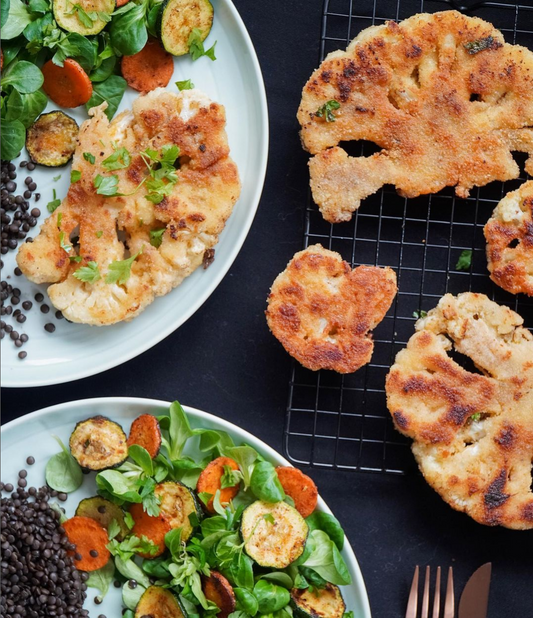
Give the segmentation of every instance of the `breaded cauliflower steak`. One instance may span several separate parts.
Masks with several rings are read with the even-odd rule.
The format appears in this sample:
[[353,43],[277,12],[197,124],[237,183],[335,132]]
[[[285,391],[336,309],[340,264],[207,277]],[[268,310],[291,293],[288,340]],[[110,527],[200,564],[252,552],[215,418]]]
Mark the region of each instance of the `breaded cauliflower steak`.
[[[416,332],[409,341],[405,349],[399,352],[386,380],[387,403],[396,427],[403,434],[413,439],[412,451],[426,480],[453,508],[466,513],[479,523],[492,526],[499,525],[516,529],[533,529],[532,463],[533,459],[533,335],[522,326],[523,319],[515,312],[490,300],[482,294],[464,293],[456,297],[448,294],[441,299],[437,307],[416,323]],[[480,373],[465,370],[448,355],[453,349],[471,359]]]
[[[416,15],[399,23],[389,22],[363,30],[344,51],[331,52],[305,85],[298,113],[303,147],[314,155],[309,162],[313,197],[326,220],[332,223],[349,220],[362,201],[385,184],[393,184],[401,195],[408,197],[437,192],[447,186],[455,186],[458,197],[467,197],[471,188],[518,177],[519,169],[510,151],[533,152],[533,53],[526,48],[505,43],[502,34],[487,22],[452,11]],[[352,140],[370,140],[383,150],[368,157],[349,157],[339,143]],[[315,112],[332,99],[341,105],[330,121]],[[533,159],[530,155],[525,169],[533,174]]]
[[487,243],[487,253],[488,269],[492,280],[505,290],[514,294],[523,293],[533,297],[533,181],[527,181],[518,190],[508,193],[499,203],[484,228],[484,232]]
[[[238,170],[230,157],[226,133],[224,108],[195,89],[175,94],[160,88],[135,99],[132,112],[124,112],[110,123],[104,112],[105,104],[91,110],[92,118],[82,124],[72,169],[81,171],[81,179],[73,183],[59,208],[46,220],[34,242],[21,245],[17,258],[18,265],[28,278],[37,283],[52,283],[48,290],[51,301],[70,321],[96,325],[108,325],[135,317],[158,296],[164,295],[179,284],[209,257],[240,193]],[[142,181],[147,179],[148,169],[140,154],[148,148],[161,152],[165,145],[177,145],[180,149],[178,180],[170,194],[157,205],[145,198],[148,191]],[[119,261],[140,252],[131,269],[131,275],[125,283],[106,283],[105,278],[113,261]],[[93,181],[97,175],[118,177],[120,191],[125,196],[107,197],[97,194]],[[132,155],[128,168],[110,171],[101,163],[122,146]],[[81,282],[72,273],[91,262],[97,263],[101,278],[93,283]],[[151,244],[150,231],[164,230],[159,248]],[[79,234],[79,249],[66,250],[75,234]],[[94,165],[83,156],[88,152],[96,158]]]
[[328,369],[343,373],[351,373],[370,361],[374,345],[369,332],[381,322],[391,305],[397,291],[395,272],[391,269],[369,266],[358,266],[353,271],[337,252],[330,251],[317,244],[295,254],[285,270],[275,279],[268,298],[267,321],[272,332],[288,352],[304,366],[312,370]]

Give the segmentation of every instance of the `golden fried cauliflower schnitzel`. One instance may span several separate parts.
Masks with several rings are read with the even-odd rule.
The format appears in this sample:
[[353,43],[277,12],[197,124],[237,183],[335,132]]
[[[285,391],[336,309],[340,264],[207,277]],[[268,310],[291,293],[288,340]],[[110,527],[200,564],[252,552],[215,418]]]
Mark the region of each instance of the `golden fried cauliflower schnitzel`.
[[[298,113],[303,147],[314,155],[309,162],[313,197],[327,222],[348,221],[362,201],[385,184],[394,184],[399,193],[407,197],[436,192],[447,186],[455,186],[458,197],[467,197],[472,187],[519,177],[519,169],[510,151],[533,152],[533,52],[523,47],[504,43],[503,35],[487,22],[452,11],[416,15],[400,23],[390,22],[363,30],[344,51],[331,52],[305,85]],[[370,140],[383,150],[369,157],[350,157],[339,143],[352,140]],[[533,159],[530,155],[525,169],[533,174]]]
[[533,181],[527,181],[518,190],[508,193],[499,203],[484,228],[484,232],[487,243],[487,253],[488,267],[491,279],[502,288],[513,294],[523,293],[533,297]]
[[[175,94],[160,88],[135,99],[132,112],[124,112],[110,123],[104,112],[106,103],[90,111],[92,117],[82,124],[73,163],[73,179],[66,198],[44,224],[33,243],[21,245],[17,258],[18,265],[29,279],[37,283],[52,283],[48,290],[51,301],[69,320],[93,325],[108,325],[135,317],[158,296],[166,294],[212,255],[213,249],[240,193],[240,183],[236,166],[229,156],[224,108],[195,89]],[[79,246],[73,241],[79,236]]]
[[351,373],[370,361],[374,345],[369,332],[381,322],[391,305],[397,291],[395,272],[391,269],[369,266],[358,266],[353,271],[338,253],[328,250],[317,244],[295,254],[285,270],[275,279],[268,298],[267,321],[272,332],[288,353],[310,370],[328,369],[343,373]]
[[[413,439],[412,451],[426,480],[452,507],[469,515],[479,523],[518,529],[533,529],[532,463],[533,459],[533,335],[522,326],[523,320],[517,313],[497,304],[481,294],[463,293],[456,297],[448,294],[441,299],[437,307],[416,323],[416,332],[409,341],[405,349],[399,352],[386,380],[387,403],[396,427],[403,434]],[[468,370],[460,366],[450,355],[453,350],[471,359],[475,368]]]

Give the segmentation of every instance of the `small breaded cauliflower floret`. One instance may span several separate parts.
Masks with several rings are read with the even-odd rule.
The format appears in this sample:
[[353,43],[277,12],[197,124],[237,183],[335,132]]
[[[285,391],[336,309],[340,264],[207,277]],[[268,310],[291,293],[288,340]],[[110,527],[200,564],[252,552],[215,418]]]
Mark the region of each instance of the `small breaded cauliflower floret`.
[[[532,461],[533,457],[533,335],[522,326],[523,320],[517,313],[488,299],[484,294],[464,293],[457,296],[445,295],[434,309],[416,323],[416,332],[409,341],[405,349],[399,352],[386,380],[387,404],[397,430],[413,439],[412,450],[426,481],[455,509],[466,513],[480,523],[493,526],[498,525],[516,529],[533,529]],[[473,369],[465,369],[449,356],[453,350],[473,361]]]
[[[53,283],[47,290],[51,301],[70,321],[96,325],[106,325],[129,320],[136,316],[157,297],[168,293],[203,263],[208,264],[213,259],[214,247],[240,193],[240,183],[236,166],[229,156],[224,108],[195,89],[174,94],[160,88],[135,99],[132,111],[126,111],[109,123],[105,113],[106,103],[90,111],[91,118],[82,124],[72,168],[79,172],[79,179],[72,182],[66,198],[45,222],[33,243],[22,245],[17,256],[18,265],[28,278],[37,283]],[[158,161],[166,150],[175,146],[179,148],[178,158],[170,163],[169,176],[157,177],[163,165]],[[101,183],[116,182],[116,189],[106,188]],[[163,192],[155,200],[153,194],[162,188]],[[117,266],[124,274],[117,277]]]
[[272,332],[288,352],[304,366],[312,370],[328,369],[343,373],[351,373],[370,361],[374,346],[369,332],[381,322],[391,305],[397,291],[395,272],[391,269],[362,265],[352,270],[338,253],[328,250],[317,244],[297,253],[274,282],[268,299],[267,322]]
[[497,205],[492,216],[484,227],[484,232],[487,243],[487,251],[488,269],[492,280],[506,291],[516,294],[521,292],[533,297],[533,181],[527,181],[518,190],[508,193]]
[[[401,195],[408,197],[437,192],[447,186],[454,187],[457,195],[465,199],[473,187],[519,177],[520,170],[511,153],[517,151],[527,152],[526,171],[533,172],[533,52],[526,48],[506,43],[501,33],[488,22],[453,11],[415,15],[399,23],[391,21],[365,29],[351,42],[346,51],[335,51],[329,54],[304,87],[298,113],[303,147],[314,155],[309,161],[312,196],[328,222],[348,221],[363,199],[387,184],[393,184]],[[373,141],[381,150],[368,157],[348,155],[342,143],[357,140]]]

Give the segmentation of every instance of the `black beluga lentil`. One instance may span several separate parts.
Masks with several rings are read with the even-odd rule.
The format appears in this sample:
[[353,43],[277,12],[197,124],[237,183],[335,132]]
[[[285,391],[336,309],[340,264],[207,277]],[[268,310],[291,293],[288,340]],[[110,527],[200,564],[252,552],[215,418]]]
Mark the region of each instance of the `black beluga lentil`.
[[[0,534],[1,560],[0,601],[0,616],[16,618],[67,617],[87,618],[89,614],[83,607],[87,587],[85,583],[88,575],[77,570],[72,559],[67,553],[75,548],[70,544],[60,523],[60,513],[50,507],[48,501],[58,493],[47,487],[29,487],[26,491],[27,471],[21,470],[17,481],[18,487],[15,492],[12,483],[0,483],[3,492],[14,492],[9,496],[4,496],[0,501],[1,530]],[[35,458],[29,457],[26,462],[33,464]]]

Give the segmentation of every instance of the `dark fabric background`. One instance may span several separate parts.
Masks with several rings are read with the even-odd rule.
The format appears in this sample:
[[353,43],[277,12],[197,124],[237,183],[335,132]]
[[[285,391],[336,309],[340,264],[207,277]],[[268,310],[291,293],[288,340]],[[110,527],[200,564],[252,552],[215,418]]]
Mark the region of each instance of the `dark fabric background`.
[[[322,0],[297,0],[265,2],[235,0],[256,48],[266,84],[270,121],[270,150],[269,167],[260,207],[248,239],[228,275],[201,309],[175,333],[143,355],[104,374],[60,386],[22,390],[3,390],[3,422],[54,403],[97,396],[137,396],[179,401],[220,416],[250,431],[278,450],[283,451],[283,432],[291,360],[267,330],[264,317],[265,301],[270,284],[302,244],[303,212],[308,190],[307,157],[300,147],[295,116],[303,85],[318,62]],[[455,566],[457,595],[471,573],[486,560],[494,562],[489,618],[533,618],[533,533],[484,528],[448,507],[417,475],[406,478],[322,470],[311,470],[322,495],[343,524],[358,559],[367,586],[373,615],[377,618],[396,618],[404,615],[408,590],[415,565]]]

